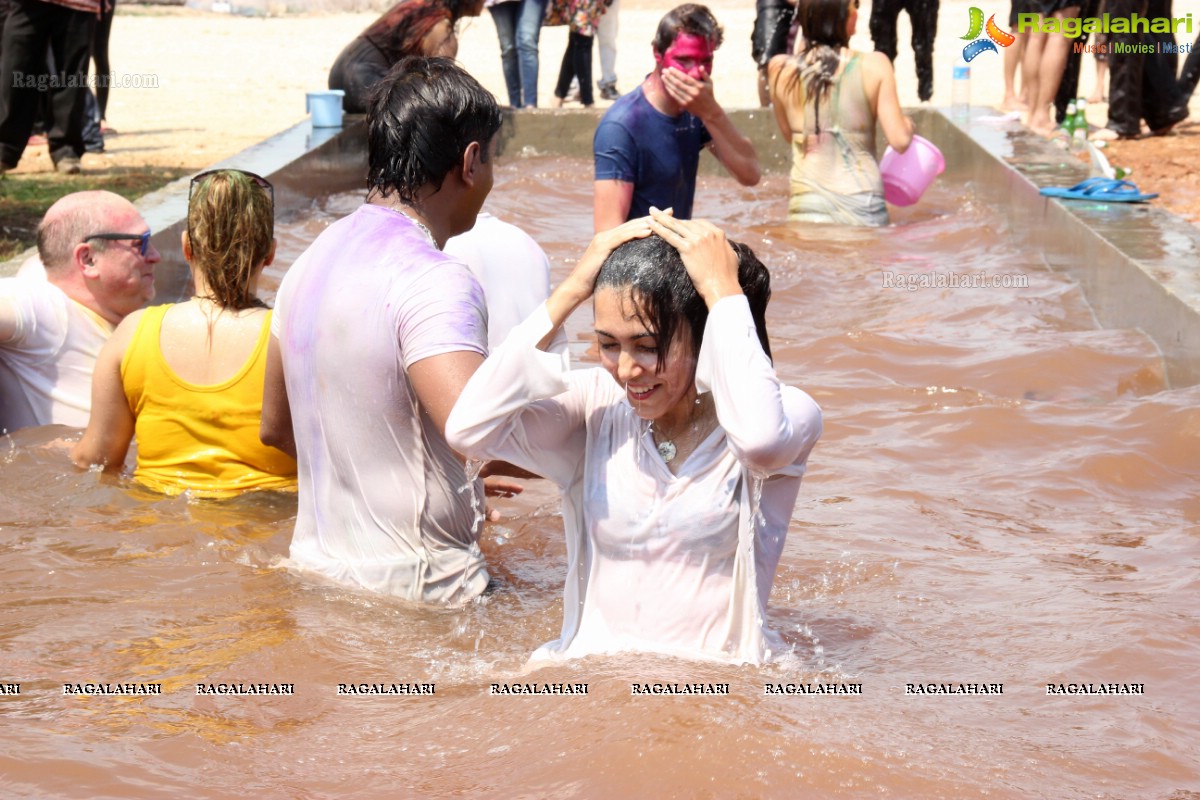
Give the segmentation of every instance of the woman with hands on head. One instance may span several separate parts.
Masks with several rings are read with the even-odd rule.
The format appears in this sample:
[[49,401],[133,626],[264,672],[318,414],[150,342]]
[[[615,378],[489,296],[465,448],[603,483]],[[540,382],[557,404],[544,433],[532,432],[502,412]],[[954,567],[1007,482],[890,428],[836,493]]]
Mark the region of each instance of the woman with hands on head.
[[[515,329],[468,382],[447,423],[447,437],[454,448],[470,457],[502,459],[556,482],[562,492],[568,563],[561,636],[535,652],[534,660],[571,658],[589,654],[640,651],[741,663],[762,663],[782,646],[765,621],[765,608],[808,456],[821,431],[820,409],[804,391],[779,383],[771,364],[764,318],[770,292],[768,271],[746,246],[731,242],[710,222],[680,220],[656,211],[596,235],[575,269],[537,312]],[[570,370],[565,357],[542,350],[573,311],[591,298],[602,368]]]
[[913,140],[913,122],[900,108],[893,66],[882,52],[860,53],[847,46],[857,24],[859,0],[798,0],[797,13],[804,37],[797,54],[774,56],[767,65],[770,94],[779,130],[792,144],[793,157],[789,219],[808,222],[879,226],[888,222],[882,179],[876,159],[875,133],[877,120],[889,145],[902,154]]
[[135,481],[168,495],[189,491],[199,497],[229,497],[248,490],[296,488],[296,461],[281,451],[261,443],[259,433],[271,312],[255,294],[258,277],[274,256],[273,222],[274,198],[272,185],[255,174],[229,169],[202,173],[190,182],[187,229],[182,235],[182,251],[192,270],[194,296],[184,303],[151,307],[126,316],[100,352],[93,375],[92,409],[86,432],[70,454],[79,467],[101,466],[109,472],[122,469],[134,433],[139,441]]

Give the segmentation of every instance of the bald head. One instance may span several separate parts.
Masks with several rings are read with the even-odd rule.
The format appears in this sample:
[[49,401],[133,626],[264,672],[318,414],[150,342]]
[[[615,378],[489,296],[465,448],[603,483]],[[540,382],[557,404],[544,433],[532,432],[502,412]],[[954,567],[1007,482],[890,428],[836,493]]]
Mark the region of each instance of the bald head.
[[[50,276],[65,272],[72,265],[74,248],[92,234],[116,230],[132,219],[141,219],[137,210],[128,200],[111,192],[98,190],[73,193],[62,197],[47,210],[37,230],[37,246],[40,258]],[[101,249],[105,243],[98,239],[96,249]]]

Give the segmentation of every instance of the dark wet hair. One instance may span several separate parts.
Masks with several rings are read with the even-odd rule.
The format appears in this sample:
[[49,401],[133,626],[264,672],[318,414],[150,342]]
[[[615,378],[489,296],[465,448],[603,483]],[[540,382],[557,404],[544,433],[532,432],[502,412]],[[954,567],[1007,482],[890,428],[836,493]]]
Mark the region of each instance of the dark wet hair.
[[368,187],[387,197],[394,191],[403,202],[412,203],[423,186],[429,184],[439,191],[447,174],[460,164],[464,152],[472,142],[479,142],[484,162],[488,157],[488,145],[501,126],[500,110],[495,98],[450,58],[411,56],[400,61],[373,90],[368,105]]
[[660,22],[652,45],[656,53],[663,54],[668,50],[680,34],[691,34],[702,38],[710,42],[715,51],[723,43],[723,29],[709,9],[702,5],[689,3],[678,6],[667,13]]
[[849,35],[847,29],[852,0],[798,0],[796,16],[804,36],[805,49],[790,58],[796,70],[790,78],[787,87],[789,91],[799,82],[803,82],[806,95],[806,102],[814,105],[816,131],[820,133],[819,110],[820,104],[832,89],[841,58],[841,49],[849,46]]
[[[611,253],[599,271],[594,288],[629,289],[634,303],[634,314],[658,340],[657,369],[663,371],[671,344],[686,325],[694,352],[698,356],[709,311],[688,275],[679,252],[659,236],[652,235],[646,238],[630,240]],[[738,242],[730,242],[738,258],[738,280],[748,300],[759,341],[769,359],[771,355],[765,319],[766,308],[771,294],[769,272],[748,246]]]

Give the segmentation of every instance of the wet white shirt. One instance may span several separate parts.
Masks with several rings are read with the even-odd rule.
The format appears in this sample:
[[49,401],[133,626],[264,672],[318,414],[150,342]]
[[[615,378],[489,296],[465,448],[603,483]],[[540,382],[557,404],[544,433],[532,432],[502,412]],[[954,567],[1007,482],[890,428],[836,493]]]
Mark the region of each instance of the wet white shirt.
[[808,455],[821,433],[821,411],[806,392],[780,384],[757,339],[745,297],[721,299],[710,313],[697,367],[697,388],[713,393],[720,425],[673,475],[657,453],[647,425],[630,406],[622,389],[604,369],[569,370],[565,357],[536,350],[536,344],[552,326],[544,306],[517,328],[470,380],[447,423],[447,435],[453,446],[472,457],[504,459],[554,481],[561,488],[568,557],[561,638],[540,647],[533,660],[570,658],[595,653],[642,651],[734,662],[762,663],[781,645],[765,623],[765,609]]
[[445,243],[444,252],[465,263],[482,286],[486,297],[488,316],[488,341],[490,350],[496,349],[512,329],[525,319],[548,298],[550,291],[549,263],[546,254],[533,238],[516,226],[500,220],[488,213],[480,213],[473,228],[467,232],[451,238]]
[[0,280],[0,302],[12,310],[17,328],[12,339],[0,342],[0,433],[37,425],[56,424],[85,428],[90,415],[92,375],[99,352],[114,330],[114,326],[91,310],[69,298],[60,288],[46,280],[43,273]]
[[367,205],[325,230],[286,273],[278,293],[271,329],[280,346],[298,456],[298,514],[290,550],[291,565],[321,573],[336,581],[412,600],[459,603],[481,594],[489,580],[477,542],[482,515],[461,463],[420,406],[406,370],[421,359],[461,350],[486,355],[487,320],[482,289],[465,266],[440,252],[411,221],[393,210]]

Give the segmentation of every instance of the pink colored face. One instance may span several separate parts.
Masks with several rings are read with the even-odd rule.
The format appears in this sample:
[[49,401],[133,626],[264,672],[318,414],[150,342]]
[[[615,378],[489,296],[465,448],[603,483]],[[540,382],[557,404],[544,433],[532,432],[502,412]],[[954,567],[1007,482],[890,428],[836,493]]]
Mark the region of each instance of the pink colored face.
[[684,33],[679,35],[664,54],[655,54],[656,61],[661,68],[673,67],[696,80],[703,80],[712,73],[714,50],[710,42],[702,37],[691,34]]

